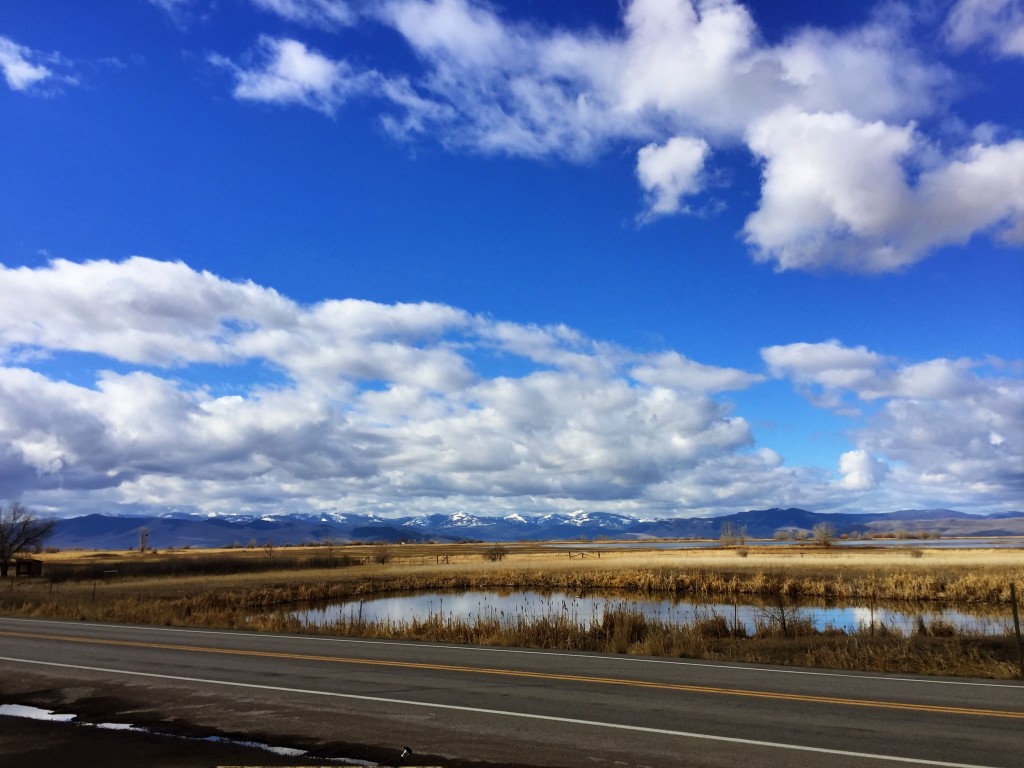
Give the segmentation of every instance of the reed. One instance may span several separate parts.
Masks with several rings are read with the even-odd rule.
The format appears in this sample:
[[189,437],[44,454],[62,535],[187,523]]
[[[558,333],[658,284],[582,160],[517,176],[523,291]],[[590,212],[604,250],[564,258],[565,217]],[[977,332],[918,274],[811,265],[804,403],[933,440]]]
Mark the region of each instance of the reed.
[[[324,550],[278,552],[272,559],[257,551],[176,554],[136,570],[109,565],[135,562],[130,555],[77,555],[67,565],[89,564],[91,579],[9,581],[0,587],[0,613],[115,622],[302,632],[715,659],[887,671],[1011,678],[1016,672],[1013,639],[977,636],[934,624],[904,635],[890,630],[859,631],[815,630],[796,620],[783,629],[768,618],[751,634],[711,615],[680,627],[627,612],[607,612],[600,622],[583,626],[566,616],[478,617],[470,622],[437,616],[405,623],[368,622],[356,616],[328,627],[305,627],[289,613],[292,606],[413,590],[556,590],[578,595],[615,590],[646,596],[761,599],[770,605],[784,598],[923,602],[940,600],[1008,608],[1010,581],[1024,584],[1024,569],[1019,552],[944,553],[925,550],[921,556],[890,552],[823,552],[794,547],[767,552],[752,545],[746,558],[737,558],[735,551],[693,552],[602,553],[602,558],[568,559],[564,554],[511,544],[503,560],[485,561],[484,548],[400,549],[387,563],[364,562],[373,549],[349,548],[324,562]],[[119,571],[113,579],[100,577],[111,569]],[[448,564],[438,564],[438,553],[446,555]]]
[[422,619],[368,621],[352,616],[315,628],[305,627],[293,616],[284,612],[259,618],[258,628],[269,631],[310,632],[319,634],[554,649],[571,651],[696,658],[738,662],[782,664],[852,670],[952,675],[1009,679],[1018,675],[1013,638],[1009,634],[992,637],[952,628],[947,625],[924,626],[906,634],[891,628],[844,630],[817,630],[807,621],[797,621],[785,637],[776,622],[762,621],[751,636],[741,627],[734,627],[724,618],[716,615],[680,625],[653,620],[633,610],[608,611],[598,620],[582,624],[558,613],[536,617],[517,615],[509,617],[482,616],[469,620],[434,614]]

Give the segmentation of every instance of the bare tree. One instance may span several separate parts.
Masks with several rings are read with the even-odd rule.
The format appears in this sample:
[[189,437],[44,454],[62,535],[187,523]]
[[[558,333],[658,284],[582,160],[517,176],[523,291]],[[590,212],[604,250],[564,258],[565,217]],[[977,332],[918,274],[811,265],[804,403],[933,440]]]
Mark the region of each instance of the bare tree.
[[7,577],[10,562],[21,552],[41,546],[44,540],[51,535],[56,523],[54,519],[42,519],[18,502],[12,502],[5,508],[0,507],[0,577]]
[[812,537],[815,543],[823,547],[830,547],[834,543],[836,536],[835,528],[831,523],[819,522],[812,528]]
[[150,533],[148,527],[141,527],[139,530],[139,552],[144,554],[148,546],[149,536]]
[[381,542],[374,547],[370,556],[371,561],[378,564],[386,564],[392,560],[393,554],[390,545],[386,542]]
[[744,545],[746,541],[746,527],[736,525],[731,521],[727,521],[722,524],[720,532],[720,539],[723,544],[727,546]]
[[807,620],[803,613],[798,607],[786,603],[784,596],[780,593],[775,596],[774,601],[767,601],[762,605],[761,618],[766,625],[779,628],[785,638],[792,637],[793,632],[799,629],[802,624],[806,624]]

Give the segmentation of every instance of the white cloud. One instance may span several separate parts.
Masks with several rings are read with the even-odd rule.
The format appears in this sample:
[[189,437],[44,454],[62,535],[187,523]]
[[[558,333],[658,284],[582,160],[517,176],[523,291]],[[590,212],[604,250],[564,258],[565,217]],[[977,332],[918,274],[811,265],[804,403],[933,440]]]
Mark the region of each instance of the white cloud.
[[[420,67],[389,76],[312,49],[297,40],[261,37],[253,63],[243,66],[216,55],[212,60],[234,71],[236,98],[305,106],[331,115],[351,97],[373,97],[386,102],[381,120],[388,133],[404,141],[433,135],[450,150],[586,161],[620,143],[637,147],[636,175],[647,202],[641,220],[688,212],[686,198],[702,191],[703,169],[718,151],[744,145],[763,162],[764,176],[759,206],[748,218],[743,233],[756,258],[786,269],[886,272],[908,267],[941,246],[962,244],[980,233],[1015,244],[1024,238],[1020,198],[1021,142],[986,141],[942,151],[914,122],[942,116],[955,92],[955,74],[928,57],[913,43],[913,15],[899,4],[882,5],[863,25],[836,32],[807,27],[774,45],[765,44],[747,8],[733,0],[632,0],[624,4],[620,28],[611,31],[554,29],[523,21],[509,22],[491,5],[469,0],[389,0],[360,9],[364,16],[397,30],[419,59]],[[255,0],[289,18],[323,24],[328,0]]]
[[[416,84],[422,98],[406,101],[406,120],[388,119],[397,136],[435,131],[449,147],[532,156],[558,154],[573,159],[588,159],[612,141],[644,141],[638,154],[637,177],[648,198],[645,218],[687,211],[683,198],[700,190],[700,170],[716,148],[744,141],[766,164],[760,208],[749,218],[744,232],[757,257],[785,269],[838,268],[870,272],[892,271],[922,259],[937,246],[964,242],[975,233],[991,231],[1004,239],[1019,240],[1020,215],[1016,144],[968,146],[934,167],[922,162],[933,151],[909,120],[934,113],[944,102],[953,75],[925,58],[909,42],[910,18],[896,6],[886,7],[862,26],[838,33],[807,27],[774,47],[764,46],[748,10],[734,1],[638,0],[625,4],[621,31],[616,34],[554,30],[504,22],[494,10],[462,0],[396,0],[385,5],[381,18],[401,32],[423,61],[427,72]],[[965,197],[954,183],[965,178],[982,194]],[[914,187],[907,177],[921,177]]]
[[1024,380],[986,374],[987,363],[939,358],[910,364],[860,347],[850,348],[831,341],[818,344],[801,343],[763,349],[762,355],[774,375],[788,377],[806,391],[814,403],[843,412],[850,397],[873,407],[874,413],[850,433],[859,448],[840,457],[841,487],[852,490],[882,489],[898,505],[919,504],[926,499],[942,504],[974,504],[981,495],[992,502],[1012,504],[1024,488]]
[[987,45],[998,55],[1006,57],[1024,56],[1024,5],[1018,0],[958,0],[947,18],[945,29],[947,40],[957,49],[977,45]]
[[0,267],[0,294],[7,311],[0,315],[0,360],[4,349],[33,347],[45,350],[89,352],[137,364],[165,365],[180,361],[225,362],[232,352],[225,342],[239,333],[236,319],[249,323],[284,323],[295,311],[295,306],[272,291],[247,283],[230,283],[205,272],[195,272],[184,264],[133,258],[121,264],[99,261],[81,264],[57,259],[44,269]]
[[777,109],[787,106],[805,112],[852,113],[863,121],[900,121],[931,112],[943,98],[952,78],[951,73],[932,62],[926,62],[909,42],[909,21],[900,12],[900,6],[893,4],[875,12],[875,17],[863,26],[846,30],[840,33],[806,26],[772,52],[782,67],[781,79],[797,90],[785,104],[777,102]]
[[149,3],[168,15],[173,22],[178,25],[184,25],[193,5],[193,0],[148,0]]
[[682,198],[699,192],[702,187],[700,176],[710,148],[706,141],[685,137],[674,137],[663,145],[651,144],[639,150],[637,160],[637,175],[644,190],[649,194],[648,207],[651,216],[677,213],[683,209]]
[[244,68],[219,55],[210,56],[210,62],[231,70],[235,75],[236,83],[233,93],[236,99],[279,104],[298,104],[331,115],[347,100],[354,95],[363,93],[379,82],[379,75],[372,71],[357,73],[347,62],[334,60],[294,39],[274,38],[264,35],[259,39],[254,67]]
[[889,468],[885,462],[875,458],[862,448],[844,453],[840,456],[839,465],[839,470],[842,476],[840,484],[843,488],[858,491],[868,490],[877,486],[889,472]]
[[[0,269],[0,408],[0,494],[70,511],[117,505],[133,509],[189,508],[207,511],[339,508],[386,513],[436,511],[525,512],[564,507],[660,514],[789,505],[841,507],[868,498],[880,508],[927,503],[988,507],[1009,503],[1019,488],[1024,449],[1024,384],[969,360],[905,361],[835,341],[769,347],[761,352],[771,375],[788,377],[820,404],[839,409],[852,398],[869,410],[849,432],[855,448],[838,457],[840,479],[825,470],[791,467],[769,446],[756,444],[751,426],[720,393],[751,388],[764,379],[757,373],[703,364],[670,350],[648,354],[592,339],[570,327],[519,325],[432,303],[385,305],[348,298],[301,305],[264,286],[227,280],[183,265],[135,257],[119,263],[55,261],[45,268]],[[76,353],[93,374],[65,382],[58,373],[64,352]],[[225,389],[216,370],[245,365],[247,385]]]
[[343,0],[250,0],[254,5],[264,10],[275,14],[289,21],[308,26],[331,29],[349,25],[354,22],[354,15],[348,3]]
[[21,91],[28,90],[37,84],[53,76],[53,72],[42,64],[32,62],[41,58],[40,54],[27,47],[18,44],[6,37],[0,35],[0,68],[9,87],[13,90]]
[[765,160],[761,205],[746,221],[745,234],[760,260],[775,262],[780,269],[838,267],[857,271],[884,272],[913,264],[937,246],[966,242],[974,233],[989,230],[1008,243],[1024,242],[1024,142],[1014,140],[1003,145],[971,147],[960,155],[924,170],[913,187],[907,180],[907,167],[915,154],[925,154],[926,147],[912,126],[897,128],[881,122],[863,123],[849,114],[803,113],[785,109],[752,125],[748,139],[751,150]]
[[[711,394],[752,385],[760,376],[696,363],[675,353],[643,354],[587,338],[568,327],[520,326],[433,304],[384,305],[345,298],[304,307],[253,283],[234,283],[185,266],[136,257],[120,263],[54,261],[48,268],[0,270],[0,300],[10,309],[0,322],[0,381],[0,495],[34,494],[48,503],[85,504],[89,500],[147,507],[188,503],[202,509],[337,505],[343,497],[348,508],[490,508],[490,504],[523,510],[570,501],[614,508],[639,504],[670,510],[682,502],[711,505],[722,493],[702,478],[719,478],[711,465],[733,459],[753,442],[748,424]],[[63,381],[26,366],[13,361],[68,352],[95,354],[93,383]],[[249,365],[256,362],[281,375],[228,394],[217,394],[216,377],[186,384],[202,373],[196,364]],[[516,375],[480,376],[475,361],[486,358],[491,365],[514,356]],[[760,455],[752,465],[778,469]]]
[[825,387],[862,390],[877,381],[879,368],[886,363],[884,358],[862,346],[854,348],[845,347],[837,339],[821,343],[798,343],[769,347],[762,350],[761,355],[767,364],[772,375],[790,378],[800,384],[817,384]]
[[688,359],[676,352],[665,352],[647,359],[631,371],[632,378],[652,386],[660,386],[687,391],[711,393],[744,389],[763,380],[761,376],[735,369],[703,365]]
[[[851,265],[861,260],[880,270],[898,265],[887,235],[902,219],[906,193],[901,163],[912,147],[912,130],[896,129],[879,122],[864,124],[848,114],[806,114],[786,109],[765,118],[752,127],[747,141],[753,152],[766,159],[760,208],[748,218],[745,228],[747,239],[759,249],[759,258],[776,260],[782,268],[814,267],[824,258]],[[866,254],[863,243],[878,242]]]

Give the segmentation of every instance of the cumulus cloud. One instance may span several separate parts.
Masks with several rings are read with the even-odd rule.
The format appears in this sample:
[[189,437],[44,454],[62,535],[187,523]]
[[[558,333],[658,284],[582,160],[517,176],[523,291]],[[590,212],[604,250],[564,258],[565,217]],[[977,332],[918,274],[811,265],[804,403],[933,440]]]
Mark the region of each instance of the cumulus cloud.
[[[917,123],[944,114],[954,93],[955,75],[912,43],[913,14],[898,4],[883,5],[861,26],[835,31],[807,27],[772,45],[765,43],[749,11],[736,0],[631,0],[624,5],[619,29],[559,29],[504,18],[494,6],[469,0],[390,0],[361,8],[362,17],[398,31],[420,61],[420,68],[389,75],[311,49],[298,40],[262,37],[248,63],[212,57],[235,74],[235,96],[240,99],[300,105],[331,115],[348,99],[358,96],[383,100],[382,124],[390,134],[405,141],[432,135],[453,151],[587,161],[618,144],[637,146],[636,175],[647,205],[640,221],[690,212],[689,201],[703,192],[702,170],[718,151],[744,145],[764,166],[760,203],[742,232],[755,257],[783,269],[883,272],[906,268],[943,245],[960,244],[981,233],[1015,245],[1022,240],[1021,172],[1024,154],[1019,141],[978,143],[940,150],[938,141],[922,133]],[[946,24],[950,39],[967,45],[1001,31],[1000,50],[1013,51],[1020,5],[1010,0],[962,0]],[[252,0],[292,21],[323,26],[350,21],[347,5],[326,0]]]
[[37,62],[43,56],[27,47],[18,44],[6,37],[0,35],[0,68],[8,85],[12,90],[21,91],[29,90],[37,84],[53,76],[53,72],[43,64]]
[[909,363],[862,348],[849,348],[836,341],[814,344],[803,343],[766,348],[761,353],[773,375],[787,377],[806,390],[815,403],[838,410],[844,409],[851,398],[874,409],[863,425],[850,431],[859,448],[840,457],[840,486],[852,490],[868,490],[883,484],[894,494],[909,501],[927,498],[968,503],[979,494],[1011,504],[1024,487],[1024,380],[989,374],[986,361],[937,359]]
[[1024,57],[1024,5],[1018,0],[959,0],[950,12],[945,25],[945,33],[950,44],[959,49],[977,45],[986,45],[998,55],[1005,57]]
[[[698,508],[722,498],[713,464],[736,461],[754,442],[748,423],[713,395],[759,382],[757,374],[695,363],[676,353],[641,353],[591,339],[566,326],[522,326],[430,303],[385,305],[346,298],[302,306],[265,287],[230,281],[185,266],[136,257],[119,263],[54,261],[46,268],[0,270],[0,299],[9,310],[0,321],[0,494],[83,504],[86,499],[145,507],[192,504],[199,508],[278,508],[282,505],[444,509],[447,505],[528,509],[563,503],[672,509],[684,502]],[[257,365],[277,375],[257,376],[244,391],[218,395],[215,385],[194,382],[198,365]],[[69,352],[93,356],[94,381],[65,381],[48,374],[47,360]],[[515,373],[482,378],[475,363],[486,358],[490,366],[515,357]],[[767,453],[741,460],[776,472]]]
[[0,291],[7,309],[0,318],[0,360],[5,352],[27,347],[43,350],[88,352],[132,363],[168,366],[176,361],[225,362],[231,354],[224,341],[240,332],[239,317],[250,323],[282,323],[295,312],[293,305],[272,291],[247,283],[230,283],[205,272],[196,272],[183,264],[133,258],[121,264],[101,261],[82,264],[58,259],[44,269],[0,267]]
[[906,165],[911,155],[925,153],[925,143],[911,126],[897,128],[881,122],[865,123],[848,114],[803,113],[786,109],[765,118],[751,127],[748,140],[751,149],[764,160],[764,179],[759,209],[746,220],[745,235],[760,260],[775,262],[780,269],[835,267],[882,273],[914,263],[938,246],[965,243],[974,233],[988,230],[1005,243],[1024,243],[1024,142],[1017,140],[1001,145],[975,145],[921,173],[915,185],[909,183]]
[[[788,466],[778,452],[758,443],[752,427],[723,394],[756,386],[765,378],[756,372],[699,363],[674,350],[641,352],[588,337],[572,327],[515,324],[436,303],[386,305],[351,298],[301,305],[265,286],[228,280],[184,265],[135,257],[122,262],[57,260],[42,268],[0,268],[0,433],[0,497],[23,497],[43,507],[73,511],[108,505],[140,510],[177,509],[246,511],[332,509],[386,513],[439,511],[522,512],[566,508],[666,514],[785,505],[841,507],[864,495],[875,495],[879,507],[937,502],[991,507],[1019,497],[1024,449],[1024,384],[971,359],[906,361],[835,341],[781,345],[761,351],[769,374],[790,379],[819,405],[847,413],[851,401],[868,411],[849,432],[854,448],[838,457],[838,476],[823,469]],[[225,389],[217,372],[242,366],[248,384]],[[62,378],[66,353],[77,355],[74,381]]]
[[641,185],[649,196],[648,204],[650,216],[678,213],[683,207],[682,198],[699,192],[702,186],[700,175],[710,148],[706,141],[684,137],[674,137],[663,145],[652,144],[640,149],[637,159],[637,175]]
[[379,81],[379,75],[373,71],[357,72],[345,61],[334,60],[294,39],[265,36],[260,37],[252,64],[248,68],[237,65],[223,56],[212,55],[210,61],[233,72],[236,82],[233,94],[237,99],[278,104],[298,104],[331,115],[349,98],[366,91]]
[[885,364],[885,358],[863,347],[849,348],[834,339],[823,343],[798,343],[769,347],[762,350],[761,355],[773,375],[790,378],[799,384],[814,384],[833,389],[854,389],[862,392],[877,379],[879,367]]
[[861,491],[876,487],[879,483],[888,473],[889,469],[885,462],[875,458],[862,448],[844,453],[840,456],[839,465],[839,471],[842,476],[841,484],[844,488]]
[[688,359],[676,352],[665,352],[651,357],[633,369],[630,375],[635,379],[650,385],[655,385],[697,392],[719,392],[744,389],[763,380],[762,376],[735,369],[704,365]]

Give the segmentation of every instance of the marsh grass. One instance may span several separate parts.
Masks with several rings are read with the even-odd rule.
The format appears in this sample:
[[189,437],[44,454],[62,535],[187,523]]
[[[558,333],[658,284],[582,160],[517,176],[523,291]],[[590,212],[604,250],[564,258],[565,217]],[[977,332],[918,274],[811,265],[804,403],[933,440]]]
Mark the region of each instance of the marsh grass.
[[888,627],[847,631],[831,628],[817,631],[809,621],[795,619],[784,636],[779,623],[768,618],[759,622],[753,635],[721,616],[707,616],[685,624],[673,624],[650,619],[637,611],[608,611],[599,619],[582,624],[558,612],[535,617],[528,616],[456,618],[438,613],[419,619],[367,621],[351,616],[311,629],[285,611],[259,617],[254,628],[269,631],[294,632],[304,631],[319,634],[551,649],[586,652],[693,658],[739,662],[783,664],[840,669],[1000,678],[1013,678],[1017,673],[1014,641],[1010,635],[986,636],[941,625],[927,625],[906,634]]
[[[47,555],[47,573],[55,566],[91,563],[93,577],[82,580],[12,580],[0,585],[0,613],[113,622],[300,632],[728,660],[868,670],[1008,678],[1016,675],[1016,650],[1011,637],[989,637],[937,624],[923,624],[904,634],[886,627],[847,631],[830,628],[820,631],[797,617],[787,617],[785,628],[768,613],[751,634],[719,616],[707,615],[681,625],[651,619],[631,610],[606,611],[601,620],[582,624],[565,615],[480,616],[467,620],[439,615],[402,622],[371,622],[354,615],[327,626],[306,626],[292,614],[294,606],[416,590],[563,591],[578,595],[613,590],[644,596],[762,599],[767,606],[793,599],[930,602],[944,601],[1009,608],[1009,582],[1024,584],[1024,565],[1019,552],[926,552],[912,558],[881,551],[811,551],[797,546],[766,552],[751,546],[748,557],[738,559],[734,551],[603,552],[602,558],[574,559],[532,546],[510,545],[504,561],[482,561],[483,547],[398,547],[389,562],[353,565],[372,554],[372,548],[349,548],[323,564],[323,550],[279,550],[272,560],[258,551],[196,552],[158,558]],[[203,565],[203,560],[250,563],[232,571]],[[159,563],[132,571],[126,562]],[[114,579],[95,575],[117,569]],[[450,561],[438,565],[438,553]]]

